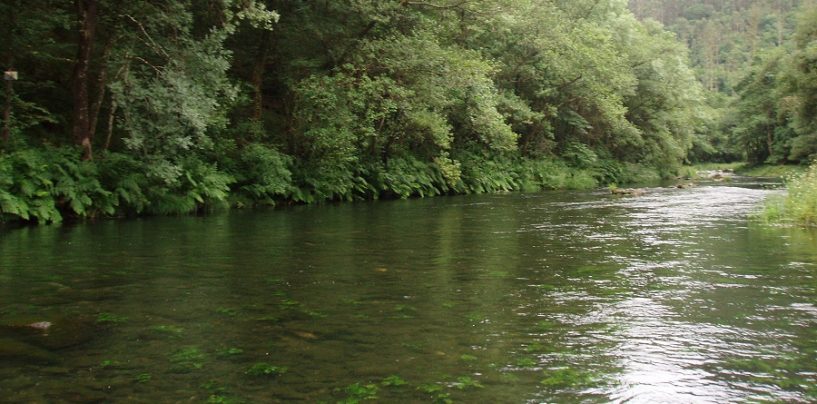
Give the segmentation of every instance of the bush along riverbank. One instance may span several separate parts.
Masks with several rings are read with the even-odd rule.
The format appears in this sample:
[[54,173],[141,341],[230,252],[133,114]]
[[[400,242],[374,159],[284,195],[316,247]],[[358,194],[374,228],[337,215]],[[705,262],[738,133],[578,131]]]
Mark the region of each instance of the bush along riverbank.
[[813,227],[817,225],[817,163],[813,163],[807,171],[788,177],[786,182],[787,194],[777,198],[773,198],[768,201],[761,215],[766,220],[772,222],[779,222]]
[[238,208],[263,205],[319,203],[323,202],[422,197],[445,195],[520,191],[531,192],[548,189],[591,189],[605,184],[653,181],[660,177],[658,170],[609,160],[598,160],[579,168],[559,158],[531,159],[512,154],[489,156],[475,152],[462,152],[454,160],[426,162],[410,155],[348,167],[325,168],[319,171],[309,170],[290,157],[256,143],[209,160],[189,157],[181,162],[185,175],[173,182],[154,174],[156,168],[127,154],[107,153],[92,161],[81,160],[81,151],[72,147],[50,148],[26,148],[0,155],[0,221],[26,221],[44,224],[61,222],[65,219],[185,214],[234,207]]

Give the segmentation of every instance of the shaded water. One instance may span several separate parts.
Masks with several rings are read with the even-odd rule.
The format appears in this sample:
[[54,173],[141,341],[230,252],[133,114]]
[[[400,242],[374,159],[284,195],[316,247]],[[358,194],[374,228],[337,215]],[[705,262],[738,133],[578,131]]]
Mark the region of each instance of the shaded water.
[[[5,230],[0,237],[0,401],[132,401],[261,402],[298,400],[333,402],[377,397],[382,402],[696,401],[711,402],[766,400],[808,401],[817,399],[817,238],[804,230],[773,228],[746,219],[770,192],[756,183],[686,189],[656,189],[638,198],[614,198],[603,192],[557,192],[444,198],[232,213],[207,217],[157,218],[74,226]],[[34,329],[26,324],[51,321],[48,330]]]

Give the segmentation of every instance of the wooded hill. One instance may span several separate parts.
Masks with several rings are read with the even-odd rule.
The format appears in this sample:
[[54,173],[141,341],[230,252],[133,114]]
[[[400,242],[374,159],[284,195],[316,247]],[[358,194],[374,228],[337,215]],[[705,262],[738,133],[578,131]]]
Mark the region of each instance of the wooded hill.
[[704,159],[745,159],[752,163],[794,163],[811,161],[817,152],[813,108],[813,72],[815,15],[813,10],[817,2],[810,0],[734,0],[730,1],[698,0],[631,0],[630,9],[641,18],[659,20],[691,48],[691,62],[704,87],[714,93],[708,97],[713,114],[719,117],[718,129],[710,132],[708,144],[716,146],[708,150],[701,150],[698,157]]

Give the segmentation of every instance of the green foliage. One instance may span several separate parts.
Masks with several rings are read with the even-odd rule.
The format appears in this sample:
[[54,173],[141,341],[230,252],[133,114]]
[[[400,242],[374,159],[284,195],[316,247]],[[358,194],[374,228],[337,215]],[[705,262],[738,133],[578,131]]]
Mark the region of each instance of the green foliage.
[[817,163],[815,163],[805,173],[791,177],[787,182],[787,188],[788,192],[786,196],[781,198],[774,198],[768,201],[762,216],[768,220],[773,221],[783,221],[806,226],[817,226]]
[[77,153],[74,149],[33,149],[27,149],[0,156],[0,213],[5,217],[16,217],[26,220],[35,220],[40,223],[61,222],[65,214],[81,217],[90,217],[100,214],[110,214],[114,212],[116,201],[102,186],[97,178],[97,171],[94,164],[79,161]]
[[273,204],[275,200],[288,197],[291,191],[292,175],[289,168],[292,163],[292,159],[267,146],[260,144],[251,144],[238,151],[239,155],[227,170],[235,180],[230,187],[232,192],[245,199],[258,203]]
[[[78,35],[65,30],[77,25],[73,6],[36,2],[16,15],[1,51],[19,59],[24,79],[15,85],[12,140],[0,158],[0,219],[52,223],[67,218],[198,212],[231,204],[236,206],[271,205],[281,201],[304,203],[569,188],[587,188],[673,174],[694,150],[700,156],[718,155],[721,146],[704,135],[724,113],[715,108],[696,81],[683,45],[656,23],[637,21],[623,1],[586,2],[510,0],[444,2],[434,8],[423,2],[387,1],[284,2],[223,1],[204,8],[199,2],[131,2],[124,4],[102,0],[89,60],[90,108],[96,161],[82,162],[78,151],[64,146],[73,143],[74,93],[64,80],[74,72]],[[803,92],[788,106],[794,132],[779,131],[775,136],[787,140],[774,153],[808,156],[812,143],[806,133],[810,98]],[[792,60],[799,61],[785,76],[808,85],[809,49],[800,45]],[[712,10],[691,10],[689,16],[714,15]],[[20,7],[1,5],[6,15]],[[809,43],[808,30],[803,30],[801,43]]]
[[146,163],[124,154],[112,153],[95,162],[80,161],[79,152],[71,148],[26,149],[0,156],[0,218],[7,220],[18,219],[43,223],[61,222],[64,217],[89,218],[131,213],[178,214],[193,212],[203,207],[224,202],[228,197],[233,180],[231,176],[218,170],[215,166],[194,158],[184,159],[181,166],[185,174],[173,185],[151,178],[146,172]]
[[382,190],[402,198],[407,198],[413,196],[418,196],[422,197],[439,195],[445,193],[449,190],[447,181],[442,171],[435,165],[423,162],[412,156],[408,156],[401,158],[393,158],[388,161],[385,168],[379,174],[379,179],[378,183],[382,185]]

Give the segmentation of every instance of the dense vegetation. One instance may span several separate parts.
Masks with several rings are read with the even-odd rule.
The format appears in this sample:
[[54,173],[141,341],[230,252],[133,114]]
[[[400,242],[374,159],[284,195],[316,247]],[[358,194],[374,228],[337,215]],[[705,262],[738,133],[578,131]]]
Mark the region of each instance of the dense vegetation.
[[767,201],[762,216],[767,220],[777,222],[786,222],[799,224],[809,226],[817,226],[817,164],[813,164],[806,172],[791,177],[787,179],[787,194]]
[[[708,92],[707,101],[712,115],[718,123],[708,135],[708,140],[690,154],[691,159],[730,161],[743,160],[751,164],[806,164],[817,159],[817,21],[817,4],[812,0],[737,0],[723,1],[701,0],[632,0],[629,6],[639,18],[660,20],[691,48],[691,64]],[[788,179],[789,194],[785,197],[768,203],[765,213],[767,218],[811,225],[817,225],[817,165],[813,165],[808,172]]]
[[752,1],[574,0],[348,0],[326,1],[194,0],[171,2],[88,0],[12,0],[0,3],[0,12],[7,17],[0,46],[0,63],[19,72],[19,81],[6,81],[0,168],[0,218],[54,222],[66,217],[186,213],[217,206],[310,202],[555,188],[583,188],[672,176],[684,162],[708,160],[807,161],[817,150],[813,109],[817,86],[812,69],[815,14],[799,11],[800,0]]
[[0,171],[0,208],[4,217],[50,222],[69,216],[188,212],[220,204],[247,205],[280,201],[305,202],[604,185],[672,174],[707,129],[703,89],[687,65],[687,48],[655,22],[640,23],[622,1],[458,0],[416,1],[412,0],[258,1],[203,0],[170,2],[79,0],[74,2],[11,0],[0,4],[0,14],[7,16],[0,53],[3,63],[19,71],[20,80],[7,85],[8,115]]
[[708,135],[708,142],[702,143],[713,147],[694,150],[694,158],[705,160],[745,160],[752,164],[807,163],[817,157],[817,135],[812,104],[817,91],[812,64],[815,56],[813,42],[817,37],[817,16],[814,0],[684,0],[680,1],[658,0],[632,0],[629,7],[640,17],[660,20],[690,46],[692,64],[699,78],[709,91],[708,104],[718,123]]

